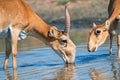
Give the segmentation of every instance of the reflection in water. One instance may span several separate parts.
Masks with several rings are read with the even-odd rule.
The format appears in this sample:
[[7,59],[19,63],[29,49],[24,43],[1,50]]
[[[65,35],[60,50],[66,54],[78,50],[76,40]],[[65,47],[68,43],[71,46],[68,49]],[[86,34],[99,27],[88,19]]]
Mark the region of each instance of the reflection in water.
[[[11,76],[9,71],[8,70],[4,70],[4,71],[6,75],[7,80],[18,80],[18,77],[17,70],[14,70],[13,72],[13,76]],[[13,78],[12,79],[12,77],[13,77]]]
[[8,70],[4,70],[6,75],[7,80],[12,80],[12,76],[10,74]]
[[104,74],[103,76],[102,73],[98,70],[94,70],[90,71],[90,73],[92,80],[112,80],[109,78],[110,77]]
[[96,70],[92,70],[91,72],[90,70],[90,74],[92,78],[92,80],[98,80],[99,78],[99,74]]
[[93,80],[112,80],[110,79],[115,80],[120,80],[120,60],[118,60],[118,65],[116,65],[116,60],[118,59],[114,58],[111,57],[110,60],[111,58],[110,62],[111,60],[111,66],[110,64],[111,68],[111,69],[113,76],[109,77],[111,76],[106,75],[102,72],[100,71],[102,70],[92,70],[90,71],[90,75],[92,79]]
[[118,79],[117,78],[117,71],[118,71],[116,66],[115,65],[115,58],[110,58],[111,60],[111,68],[113,75],[113,80],[120,80]]
[[120,59],[118,63],[119,66],[118,71],[119,69],[118,73],[119,71],[118,76],[119,80],[120,80]]
[[76,77],[74,73],[75,69],[75,65],[73,64],[69,64],[65,65],[65,66],[61,71],[57,72],[57,74],[56,79],[53,80],[71,80]]
[[[65,65],[63,69],[57,72],[55,78],[54,79],[50,79],[51,80],[73,80],[76,76],[74,73],[76,69],[75,70],[75,65],[71,64],[67,64],[69,65]],[[4,70],[4,71],[6,75],[7,80],[19,80],[19,76],[18,78],[19,75],[17,74],[17,70],[13,70],[13,77],[11,73],[10,75],[10,73],[8,70]],[[27,73],[26,72],[26,74],[27,74]],[[39,73],[38,72],[38,74],[39,74]],[[34,75],[34,74],[33,73],[33,75]],[[28,77],[28,76],[27,75],[27,77]],[[49,79],[48,79],[48,80],[49,80]]]

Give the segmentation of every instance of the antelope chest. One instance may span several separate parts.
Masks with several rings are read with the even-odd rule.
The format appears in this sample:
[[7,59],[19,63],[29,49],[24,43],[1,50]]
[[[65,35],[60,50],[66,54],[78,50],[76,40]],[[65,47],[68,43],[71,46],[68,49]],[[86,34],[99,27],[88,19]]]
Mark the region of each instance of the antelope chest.
[[113,25],[111,26],[110,33],[112,33],[114,35],[120,35],[120,21],[118,21]]

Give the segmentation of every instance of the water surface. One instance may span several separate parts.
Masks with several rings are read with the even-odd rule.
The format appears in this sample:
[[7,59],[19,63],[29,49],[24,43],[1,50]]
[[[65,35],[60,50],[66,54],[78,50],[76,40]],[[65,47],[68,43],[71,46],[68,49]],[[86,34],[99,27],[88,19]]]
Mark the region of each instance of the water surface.
[[97,52],[91,53],[88,52],[86,48],[86,42],[81,42],[81,44],[79,45],[77,45],[77,51],[76,56],[75,65],[64,65],[64,63],[62,60],[51,48],[47,47],[42,48],[41,45],[44,45],[40,42],[35,40],[29,39],[28,40],[22,41],[20,42],[19,47],[19,51],[17,55],[17,72],[16,70],[13,74],[12,65],[12,58],[10,55],[8,70],[4,71],[2,67],[3,67],[4,60],[5,56],[4,51],[4,44],[0,45],[1,49],[0,56],[0,80],[14,80],[12,79],[21,80],[120,80],[120,62],[117,57],[117,48],[115,43],[113,46],[113,55],[111,56],[109,56],[109,45],[108,43],[100,47]]
[[[95,53],[88,53],[86,49],[85,50],[86,45],[82,45],[77,47],[77,51],[75,65],[64,65],[64,64],[60,57],[53,52],[50,48],[44,48],[34,49],[30,51],[24,52],[20,52],[17,56],[17,63],[18,67],[16,72],[18,77],[18,80],[120,80],[120,64],[117,58],[116,53],[117,52],[115,48],[113,56],[110,57],[108,53],[107,46],[103,46]],[[4,54],[0,54],[0,80],[4,80],[9,79],[7,80],[12,80],[14,76],[13,77],[12,64],[12,60],[10,56],[10,59],[9,64],[8,71],[4,71],[2,68],[5,55]]]

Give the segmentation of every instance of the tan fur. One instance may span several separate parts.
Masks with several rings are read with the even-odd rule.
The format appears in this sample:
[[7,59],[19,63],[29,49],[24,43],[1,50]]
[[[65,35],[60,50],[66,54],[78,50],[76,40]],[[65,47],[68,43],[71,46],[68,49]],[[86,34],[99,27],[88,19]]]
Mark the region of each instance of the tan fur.
[[[110,34],[110,55],[112,52],[112,41],[113,35],[118,34],[116,35],[120,34],[116,31],[118,30],[120,26],[118,26],[118,25],[120,18],[120,0],[110,0],[108,8],[108,12],[109,16],[108,20],[106,20],[106,22],[104,24],[100,25],[95,25],[97,26],[93,28],[92,31],[89,36],[88,45],[88,51],[93,52],[91,51],[96,51],[94,50],[100,46],[100,45],[104,43],[108,35]],[[119,45],[120,41],[118,38],[118,57],[120,57],[120,50]],[[94,33],[98,30],[100,30],[100,33],[97,35]]]
[[[12,53],[13,61],[13,69],[16,69],[17,67],[16,61],[17,49],[18,37],[21,30],[27,31],[26,32],[27,34],[31,36],[35,37],[41,40],[51,47],[54,50],[60,55],[65,62],[66,63],[74,63],[75,57],[76,48],[74,44],[69,38],[69,37],[64,34],[63,33],[62,31],[58,31],[57,28],[54,28],[47,24],[33,12],[29,6],[22,0],[0,0],[0,29],[3,29],[11,25],[12,30],[11,33],[10,37],[5,38],[6,44],[6,56],[4,64],[4,69],[7,69],[8,64],[8,60],[10,53]],[[48,36],[51,35],[53,36]],[[64,42],[65,41],[67,42]]]

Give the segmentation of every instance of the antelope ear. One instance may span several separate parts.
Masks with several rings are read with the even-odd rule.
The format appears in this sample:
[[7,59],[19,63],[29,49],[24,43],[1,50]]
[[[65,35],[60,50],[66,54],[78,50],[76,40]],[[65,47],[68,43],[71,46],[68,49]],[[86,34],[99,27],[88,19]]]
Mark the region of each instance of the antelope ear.
[[48,31],[48,36],[52,38],[57,38],[58,34],[57,36],[57,28],[53,26],[52,28],[51,26],[49,33]]
[[97,26],[94,22],[93,24],[93,28],[97,27]]
[[110,21],[108,20],[106,20],[105,24],[105,28],[109,29],[110,27]]

